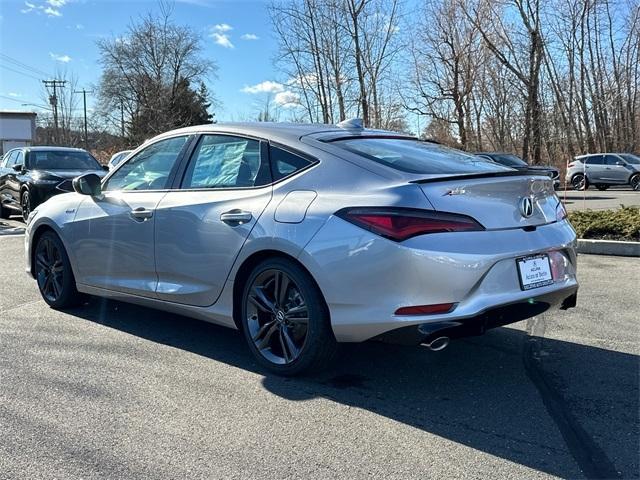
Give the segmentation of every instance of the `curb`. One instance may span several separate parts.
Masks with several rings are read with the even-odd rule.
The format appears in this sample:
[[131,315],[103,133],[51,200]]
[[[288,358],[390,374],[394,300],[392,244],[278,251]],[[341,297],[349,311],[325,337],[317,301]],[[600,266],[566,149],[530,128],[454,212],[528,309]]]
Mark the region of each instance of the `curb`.
[[601,240],[578,239],[578,244],[577,249],[578,253],[585,254],[608,255],[634,257],[640,257],[640,242],[629,242],[623,241]]

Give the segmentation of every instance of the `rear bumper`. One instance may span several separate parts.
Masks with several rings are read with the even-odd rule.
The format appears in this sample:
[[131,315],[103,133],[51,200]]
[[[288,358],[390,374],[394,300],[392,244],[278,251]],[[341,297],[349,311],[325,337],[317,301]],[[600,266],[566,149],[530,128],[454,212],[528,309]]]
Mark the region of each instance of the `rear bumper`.
[[576,306],[578,285],[569,288],[553,292],[526,300],[493,307],[479,314],[467,318],[451,319],[403,327],[383,333],[372,339],[385,342],[406,345],[413,345],[427,343],[439,337],[447,337],[451,339],[482,335],[488,330],[520,321],[539,315],[553,308],[568,309]]

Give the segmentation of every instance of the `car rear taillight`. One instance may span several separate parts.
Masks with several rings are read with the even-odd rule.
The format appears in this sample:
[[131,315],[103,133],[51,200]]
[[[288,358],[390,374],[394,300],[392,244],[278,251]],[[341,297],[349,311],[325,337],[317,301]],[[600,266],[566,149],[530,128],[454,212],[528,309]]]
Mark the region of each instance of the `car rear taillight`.
[[485,228],[471,217],[464,215],[425,210],[394,207],[354,207],[346,208],[336,212],[337,216],[358,226],[389,239],[396,241],[403,241],[415,236],[433,233],[481,231]]
[[569,163],[568,166],[568,168],[571,168],[575,166],[575,163],[571,162],[573,163]]

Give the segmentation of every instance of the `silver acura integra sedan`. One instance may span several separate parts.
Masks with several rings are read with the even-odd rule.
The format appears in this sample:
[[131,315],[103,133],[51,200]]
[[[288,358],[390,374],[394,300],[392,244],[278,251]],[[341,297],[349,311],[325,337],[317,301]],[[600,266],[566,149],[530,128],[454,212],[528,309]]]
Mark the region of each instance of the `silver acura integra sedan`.
[[256,360],[274,372],[291,375],[328,365],[338,342],[359,342],[372,339],[408,344],[426,344],[435,351],[446,347],[450,339],[482,334],[485,330],[529,318],[554,307],[573,308],[577,296],[575,234],[547,174],[519,171],[434,143],[391,132],[363,129],[358,121],[348,121],[336,126],[269,123],[209,125],[176,130],[160,135],[141,146],[102,180],[91,173],[74,179],[75,193],[64,194],[39,206],[29,218],[25,240],[27,271],[36,279],[44,300],[55,309],[80,303],[83,294],[114,298],[241,329]]

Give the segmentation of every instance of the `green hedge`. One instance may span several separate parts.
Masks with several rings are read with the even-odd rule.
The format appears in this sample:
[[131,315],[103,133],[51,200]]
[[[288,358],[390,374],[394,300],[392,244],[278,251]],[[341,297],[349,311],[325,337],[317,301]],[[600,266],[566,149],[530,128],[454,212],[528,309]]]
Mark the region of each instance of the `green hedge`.
[[640,207],[623,207],[618,210],[608,210],[598,211],[590,210],[569,212],[569,219],[577,233],[578,238],[591,239],[621,240],[632,241],[640,241]]

